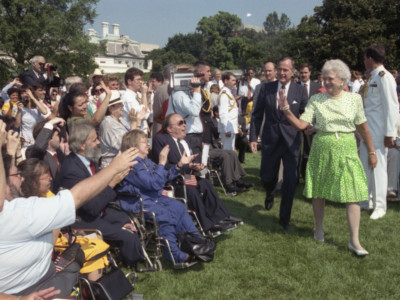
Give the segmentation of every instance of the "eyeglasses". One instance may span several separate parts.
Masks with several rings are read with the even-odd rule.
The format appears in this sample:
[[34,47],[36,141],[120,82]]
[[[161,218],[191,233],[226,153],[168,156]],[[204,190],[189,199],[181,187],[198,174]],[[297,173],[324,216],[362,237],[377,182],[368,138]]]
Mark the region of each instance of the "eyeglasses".
[[175,124],[170,124],[173,125],[182,126],[184,123],[186,126],[186,121],[184,120],[180,120],[179,122]]
[[22,173],[20,172],[18,172],[14,174],[9,174],[9,177],[14,176],[16,176],[20,179],[22,175]]
[[104,89],[96,89],[95,91],[96,95],[97,93],[101,93],[100,94],[104,92]]
[[39,62],[38,64],[43,67],[44,65],[45,67],[45,63]]

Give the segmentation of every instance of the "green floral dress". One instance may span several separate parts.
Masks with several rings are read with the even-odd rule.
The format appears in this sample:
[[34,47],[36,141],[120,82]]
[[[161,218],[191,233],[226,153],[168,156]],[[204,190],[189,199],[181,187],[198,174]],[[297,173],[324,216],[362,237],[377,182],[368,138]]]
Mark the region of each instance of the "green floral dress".
[[301,119],[309,123],[315,122],[314,126],[317,132],[313,140],[307,165],[305,189],[303,193],[306,198],[319,198],[331,200],[337,202],[357,202],[368,200],[368,192],[366,175],[358,156],[357,149],[356,140],[354,136],[355,126],[366,122],[361,96],[355,93],[343,92],[339,98],[333,98],[327,93],[323,93],[315,95],[309,100]]

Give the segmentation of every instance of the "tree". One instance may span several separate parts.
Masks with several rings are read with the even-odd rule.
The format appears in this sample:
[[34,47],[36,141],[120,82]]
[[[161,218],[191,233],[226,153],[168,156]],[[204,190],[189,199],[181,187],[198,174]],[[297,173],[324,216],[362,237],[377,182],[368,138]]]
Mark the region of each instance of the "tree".
[[64,77],[73,74],[84,76],[89,74],[95,69],[94,55],[102,50],[98,45],[90,43],[84,32],[84,26],[88,23],[92,23],[96,14],[93,7],[99,0],[13,0],[0,0],[0,51],[4,52],[15,60],[16,64],[10,64],[0,59],[1,68],[11,68],[20,73],[34,55],[43,55],[49,61],[59,65],[59,71]]
[[[320,34],[318,37],[318,43],[312,42],[313,46],[318,46],[314,49],[320,54],[320,59],[339,58],[346,62],[352,68],[359,70],[364,70],[363,59],[363,49],[372,44],[378,43],[383,45],[386,49],[387,54],[385,63],[388,68],[397,68],[399,63],[399,40],[400,20],[400,6],[399,1],[387,0],[356,0],[352,1],[338,0],[324,0],[322,6],[316,7],[314,16],[315,22],[320,28]],[[309,38],[313,40],[314,36]]]
[[267,32],[268,35],[273,35],[286,30],[290,28],[291,22],[287,15],[284,13],[282,13],[280,19],[278,16],[277,12],[275,11],[272,13],[268,14],[264,23],[264,27]]
[[200,57],[203,50],[203,37],[198,33],[189,33],[187,34],[177,34],[172,37],[168,39],[168,42],[165,47],[165,51],[173,51],[179,53],[188,53],[196,57]]
[[212,65],[221,69],[230,68],[235,68],[236,66],[231,51],[228,47],[229,42],[232,38],[232,32],[236,31],[242,23],[238,16],[225,12],[220,11],[218,14],[210,17],[204,17],[198,22],[197,31],[203,36],[203,52],[200,58],[207,60]]

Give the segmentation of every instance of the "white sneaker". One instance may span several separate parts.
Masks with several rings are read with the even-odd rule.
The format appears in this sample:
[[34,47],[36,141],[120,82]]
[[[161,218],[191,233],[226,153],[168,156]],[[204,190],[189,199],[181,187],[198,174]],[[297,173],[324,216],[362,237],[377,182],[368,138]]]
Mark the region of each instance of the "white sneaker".
[[382,218],[386,213],[387,212],[382,209],[375,209],[372,214],[371,213],[370,219],[375,220]]

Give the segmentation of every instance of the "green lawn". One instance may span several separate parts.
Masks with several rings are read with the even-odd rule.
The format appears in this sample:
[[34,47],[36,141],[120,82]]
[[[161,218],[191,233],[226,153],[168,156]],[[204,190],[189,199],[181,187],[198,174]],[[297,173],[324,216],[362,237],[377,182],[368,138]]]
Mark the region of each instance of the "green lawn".
[[273,209],[268,212],[264,209],[264,200],[265,194],[260,183],[259,174],[260,155],[247,154],[245,168],[248,174],[244,180],[257,184],[252,190],[235,197],[221,197],[233,215],[240,217],[244,220],[245,225],[216,239],[217,245],[214,261],[208,264],[202,263],[186,270],[174,270],[170,262],[163,260],[163,271],[154,273],[139,273],[135,293],[144,295],[146,299],[338,299],[400,299],[400,242],[399,237],[400,203],[390,203],[387,215],[381,220],[373,221],[369,219],[369,213],[363,211],[361,218],[360,240],[362,244],[370,253],[366,258],[358,258],[347,250],[349,236],[344,205],[339,205],[327,202],[325,217],[325,243],[316,242],[313,238],[314,224],[311,203],[301,196],[303,185],[298,186],[292,212],[292,227],[287,233],[278,225],[280,197],[276,197]]

